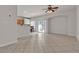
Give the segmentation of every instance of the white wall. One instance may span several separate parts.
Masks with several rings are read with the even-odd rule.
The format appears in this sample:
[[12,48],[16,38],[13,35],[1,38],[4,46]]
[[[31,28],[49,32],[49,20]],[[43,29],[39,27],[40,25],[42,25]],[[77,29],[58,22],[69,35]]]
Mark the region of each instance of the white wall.
[[[61,32],[58,32],[58,34],[64,34],[64,31],[66,31],[66,33],[65,34],[70,35],[70,36],[76,36],[76,9],[72,9],[73,10],[67,11],[67,12],[63,12],[63,13],[57,13],[51,17],[50,19],[48,19],[49,21],[48,21],[48,33],[55,33],[56,32],[56,29],[54,28],[56,24],[50,24],[50,23],[53,23],[53,20],[57,23],[58,21],[57,20],[61,19],[62,17],[64,17],[64,19],[66,19],[65,23],[66,22],[66,30],[65,30],[65,28],[64,28],[64,31],[63,30]],[[59,21],[61,23],[61,25],[63,25],[63,26],[60,26],[57,28],[57,32],[59,29],[62,29],[62,27],[64,26],[64,23],[61,23],[62,21],[61,20]],[[57,18],[58,16],[59,18]],[[55,30],[55,32],[54,31]],[[56,18],[55,17],[56,17]],[[57,19],[56,18],[57,18]],[[52,21],[51,21],[52,20]],[[54,29],[54,30],[53,29]]]
[[77,22],[77,18],[75,17],[77,17],[76,13],[76,9],[74,10],[72,10],[68,12],[68,26],[67,24],[68,28],[68,35],[75,36],[77,35],[77,31],[76,33],[77,28],[76,24]]
[[49,30],[49,33],[54,33],[63,34],[67,34],[67,29],[66,31],[67,27],[67,21],[66,16],[61,16],[63,15],[59,16],[56,16],[49,20],[49,24],[48,22],[49,28],[48,26]]
[[[1,4],[0,9],[0,46],[3,45],[9,44],[10,43],[16,41],[16,37],[17,39],[16,34],[16,22],[17,10],[17,6],[13,6],[9,5],[11,6],[6,5],[2,6]],[[11,14],[11,17],[8,15]]]
[[77,6],[77,38],[79,41],[79,6]]

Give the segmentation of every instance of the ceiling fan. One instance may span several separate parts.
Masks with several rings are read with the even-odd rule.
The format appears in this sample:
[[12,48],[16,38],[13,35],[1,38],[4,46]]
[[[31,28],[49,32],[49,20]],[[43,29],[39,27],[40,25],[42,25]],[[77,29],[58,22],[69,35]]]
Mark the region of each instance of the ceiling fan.
[[56,11],[59,7],[55,7],[54,5],[48,5],[47,9],[42,9],[45,10],[46,13],[51,13]]

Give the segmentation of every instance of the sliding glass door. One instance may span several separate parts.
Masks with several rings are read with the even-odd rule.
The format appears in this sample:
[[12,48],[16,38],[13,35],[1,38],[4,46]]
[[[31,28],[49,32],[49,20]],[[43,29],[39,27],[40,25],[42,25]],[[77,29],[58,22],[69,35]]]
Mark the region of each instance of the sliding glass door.
[[37,31],[40,32],[45,32],[46,30],[46,21],[44,20],[38,20],[37,23]]
[[34,24],[31,26],[34,26],[34,32],[41,32],[45,33],[47,29],[46,28],[46,20],[35,20],[30,22],[32,23],[30,24]]

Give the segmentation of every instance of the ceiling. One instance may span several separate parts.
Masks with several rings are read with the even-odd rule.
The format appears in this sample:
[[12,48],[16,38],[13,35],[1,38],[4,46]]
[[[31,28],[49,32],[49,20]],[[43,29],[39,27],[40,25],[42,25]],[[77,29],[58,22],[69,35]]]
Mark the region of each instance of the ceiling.
[[[44,15],[46,14],[44,10],[41,9],[45,9],[49,6],[45,5],[18,5],[17,8],[17,15],[19,16],[30,17],[34,17]],[[62,12],[70,10],[76,7],[75,5],[56,5],[60,8],[55,12]]]

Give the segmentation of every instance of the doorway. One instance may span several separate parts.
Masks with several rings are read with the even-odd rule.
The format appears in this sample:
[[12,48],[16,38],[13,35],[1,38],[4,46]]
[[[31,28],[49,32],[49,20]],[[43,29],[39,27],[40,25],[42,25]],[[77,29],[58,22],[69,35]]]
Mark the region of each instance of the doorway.
[[40,32],[45,33],[46,31],[46,20],[33,20],[35,21],[31,21],[31,23],[34,28],[34,32]]

